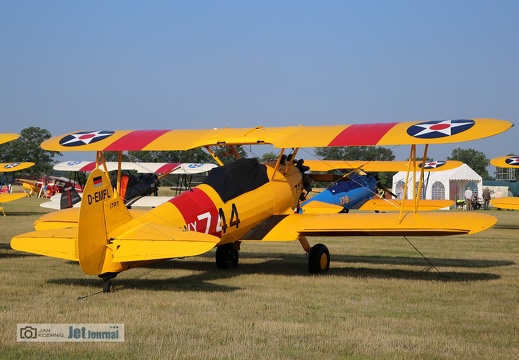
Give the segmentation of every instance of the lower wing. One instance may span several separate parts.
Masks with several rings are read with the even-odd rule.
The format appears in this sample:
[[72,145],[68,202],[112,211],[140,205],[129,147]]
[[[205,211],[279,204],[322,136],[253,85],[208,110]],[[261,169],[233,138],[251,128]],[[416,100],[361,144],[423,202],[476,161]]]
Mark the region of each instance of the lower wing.
[[519,210],[519,198],[517,197],[503,197],[501,198],[496,198],[491,200],[490,203],[493,207],[512,210]]
[[[402,204],[402,200],[396,199],[371,199],[364,204],[359,210],[384,211],[399,211]],[[454,201],[450,200],[420,200],[418,203],[418,211],[427,211],[438,210],[444,208],[448,208],[454,205]],[[404,201],[404,211],[412,211],[414,208],[414,200],[408,199]]]
[[405,235],[426,236],[436,236],[478,233],[494,225],[498,221],[494,216],[478,213],[457,213],[437,212],[419,213],[407,212],[400,221],[400,213],[383,213],[327,214],[323,215],[311,214],[278,215],[271,218],[250,231],[240,240],[287,241],[297,240],[300,235],[307,236],[401,236]]

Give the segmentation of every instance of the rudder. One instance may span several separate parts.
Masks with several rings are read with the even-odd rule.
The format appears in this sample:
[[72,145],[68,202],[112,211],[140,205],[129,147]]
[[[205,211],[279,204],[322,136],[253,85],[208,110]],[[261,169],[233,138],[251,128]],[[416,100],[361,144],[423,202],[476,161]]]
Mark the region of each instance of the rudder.
[[133,219],[124,205],[124,202],[113,189],[109,178],[107,174],[99,169],[94,169],[90,175],[85,186],[79,215],[78,230],[77,252],[81,268],[86,274],[93,275],[100,275],[107,272],[114,271],[112,264],[111,259],[105,258],[108,250],[108,234],[113,230]]

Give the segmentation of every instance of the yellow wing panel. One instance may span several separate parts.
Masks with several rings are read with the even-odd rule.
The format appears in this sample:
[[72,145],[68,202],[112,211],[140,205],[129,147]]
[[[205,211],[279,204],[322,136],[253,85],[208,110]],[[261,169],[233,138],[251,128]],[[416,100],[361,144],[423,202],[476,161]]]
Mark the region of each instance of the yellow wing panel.
[[5,134],[0,134],[0,144],[1,144],[15,140],[19,138],[20,136],[19,134],[7,133],[3,133]]
[[36,164],[33,162],[22,162],[20,163],[14,162],[12,163],[0,163],[0,172],[12,172],[22,170],[30,167]]
[[199,255],[212,249],[221,239],[211,235],[171,227],[166,225],[148,224],[142,224],[142,225],[131,229],[113,240],[111,247],[113,251],[113,262],[120,262],[166,259]]
[[17,200],[23,198],[27,196],[27,194],[23,193],[4,193],[0,194],[0,203],[10,202],[11,201]]
[[54,151],[127,151],[150,150],[185,150],[198,147],[216,145],[271,144],[278,148],[378,145],[404,145],[460,142],[487,137],[500,133],[514,125],[506,120],[488,119],[478,119],[367,124],[355,125],[307,126],[268,127],[180,130],[163,130],[83,131],[54,137],[42,143],[42,149]]
[[376,213],[370,214],[358,213],[317,215],[313,214],[296,214],[287,216],[280,221],[275,223],[273,227],[262,233],[258,231],[251,236],[248,234],[247,240],[286,241],[296,240],[299,235],[322,236],[398,236],[406,235],[425,236],[435,236],[465,234],[470,234],[482,231],[494,225],[498,219],[490,215],[478,213],[456,214],[440,212],[416,213],[405,213],[401,222],[399,222],[399,213]]
[[503,209],[515,210],[519,210],[519,198],[517,197],[504,197],[500,198],[496,198],[491,200],[490,202],[491,206]]
[[[331,160],[305,160],[304,164],[310,167],[310,171],[321,171],[342,170],[361,169],[367,172],[390,172],[407,171],[409,168],[409,161],[367,161]],[[435,171],[450,170],[461,166],[463,163],[459,161],[450,160],[448,161],[443,161],[427,162],[425,165],[425,171]],[[418,165],[422,165],[419,161]]]
[[[371,199],[361,206],[360,210],[367,211],[399,211],[401,206],[402,200],[394,199]],[[450,200],[420,200],[418,204],[418,211],[429,211],[438,210],[443,208],[447,208],[454,205],[454,201]],[[414,200],[407,199],[409,200],[404,200],[404,211],[413,211],[414,207]]]
[[519,168],[519,157],[517,156],[506,156],[502,157],[494,158],[490,160],[490,164],[491,164],[497,167],[506,168]]
[[11,247],[15,250],[41,255],[69,260],[78,261],[79,259],[76,252],[77,238],[77,227],[75,228],[58,229],[43,231],[37,231],[23,234],[13,237],[11,241]]

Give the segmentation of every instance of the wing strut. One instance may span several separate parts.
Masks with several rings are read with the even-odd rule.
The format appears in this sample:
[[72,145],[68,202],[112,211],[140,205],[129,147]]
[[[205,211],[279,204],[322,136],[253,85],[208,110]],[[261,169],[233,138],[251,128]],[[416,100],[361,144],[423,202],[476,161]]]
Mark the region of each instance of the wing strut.
[[[428,149],[428,144],[425,144],[424,152],[421,163],[420,176],[418,184],[414,189],[413,194],[414,205],[413,212],[417,212],[424,178],[425,165]],[[413,177],[413,183],[415,180],[417,170],[417,166],[416,145],[412,145],[410,152],[408,168],[406,176],[406,180],[404,185],[403,194],[404,194],[403,199],[404,200],[407,193],[410,174],[412,170],[414,174]],[[403,200],[400,206],[400,211],[399,222],[401,222],[403,218],[404,212],[404,202]]]

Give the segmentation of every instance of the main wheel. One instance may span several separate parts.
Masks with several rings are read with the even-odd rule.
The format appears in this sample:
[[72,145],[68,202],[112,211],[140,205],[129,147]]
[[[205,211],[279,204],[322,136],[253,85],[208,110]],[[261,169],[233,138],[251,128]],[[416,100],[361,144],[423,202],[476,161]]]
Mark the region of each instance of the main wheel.
[[329,270],[330,258],[329,252],[326,246],[322,244],[315,244],[311,249],[308,254],[309,258],[308,259],[309,272],[313,274],[324,273]]
[[219,269],[233,269],[237,267],[239,260],[239,254],[238,249],[234,248],[232,243],[218,246],[216,250],[216,264]]

